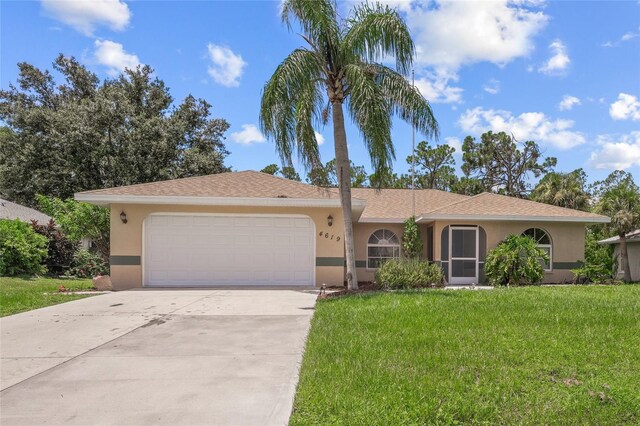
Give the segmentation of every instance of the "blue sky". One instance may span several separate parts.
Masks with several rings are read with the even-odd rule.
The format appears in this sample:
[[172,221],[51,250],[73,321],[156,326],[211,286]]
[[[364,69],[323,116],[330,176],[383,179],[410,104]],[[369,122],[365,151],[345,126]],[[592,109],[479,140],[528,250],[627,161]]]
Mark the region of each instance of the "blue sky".
[[[582,166],[591,180],[600,179],[618,167],[640,176],[640,1],[563,1],[523,0],[480,2],[441,1],[425,2],[385,0],[405,16],[417,45],[416,84],[431,103],[442,132],[439,142],[457,147],[467,134],[478,137],[487,129],[511,131],[520,140],[536,140],[547,155],[558,157],[558,170],[569,171]],[[213,115],[227,119],[231,125],[226,141],[231,154],[226,162],[236,170],[257,169],[278,161],[272,141],[265,140],[257,128],[261,89],[280,61],[293,49],[303,44],[302,39],[279,22],[279,1],[131,1],[119,0],[69,1],[46,0],[42,1],[1,1],[1,44],[0,85],[4,89],[17,78],[17,62],[24,61],[48,69],[58,53],[74,56],[104,79],[124,68],[141,62],[152,66],[178,101],[190,93],[213,104]],[[406,123],[395,121],[392,133],[397,153],[395,172],[405,172],[408,167],[405,160],[411,149],[411,129]],[[348,124],[348,139],[352,161],[371,167],[357,130]],[[333,158],[331,126],[316,129],[324,141],[320,149],[324,162]],[[339,2],[343,17],[355,2]],[[455,157],[460,166],[461,155]]]

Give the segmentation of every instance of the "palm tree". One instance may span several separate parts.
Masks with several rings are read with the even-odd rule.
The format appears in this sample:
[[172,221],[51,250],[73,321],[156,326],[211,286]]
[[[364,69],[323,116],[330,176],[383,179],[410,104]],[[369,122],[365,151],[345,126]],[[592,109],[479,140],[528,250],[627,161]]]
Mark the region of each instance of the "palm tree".
[[[276,148],[284,164],[290,164],[292,155],[295,151],[308,171],[321,164],[313,126],[326,124],[331,117],[333,124],[335,156],[340,198],[343,214],[348,288],[357,289],[351,206],[350,167],[343,111],[343,103],[359,130],[370,157],[374,171],[390,170],[395,156],[391,136],[392,115],[396,115],[410,123],[427,136],[438,137],[438,126],[429,104],[405,78],[413,65],[414,45],[406,24],[396,11],[379,5],[371,6],[367,4],[355,7],[347,19],[339,18],[334,3],[330,0],[285,0],[282,6],[282,21],[291,29],[294,22],[299,23],[306,46],[294,50],[277,68],[263,89],[260,116],[261,129],[265,135],[275,140]],[[395,57],[395,70],[380,63],[380,61]]]
[[630,232],[640,225],[640,192],[634,182],[624,181],[611,188],[603,193],[595,208],[596,212],[611,217],[611,225],[616,232],[619,238],[620,248],[620,258],[624,272],[624,281],[630,283],[631,279],[627,249],[626,234]]
[[585,191],[586,175],[581,168],[569,173],[565,173],[551,172],[544,176],[536,186],[531,194],[531,199],[540,202],[568,208],[586,211],[589,209],[589,203],[590,199],[589,194]]

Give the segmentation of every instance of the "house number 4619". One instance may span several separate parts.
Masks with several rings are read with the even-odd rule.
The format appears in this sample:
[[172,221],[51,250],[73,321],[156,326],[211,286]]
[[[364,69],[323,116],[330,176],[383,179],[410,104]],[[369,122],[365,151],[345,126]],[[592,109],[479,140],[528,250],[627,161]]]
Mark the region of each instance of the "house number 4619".
[[323,236],[328,239],[333,240],[334,240],[337,242],[339,242],[341,238],[340,236],[335,236],[334,234],[330,234],[327,232],[321,231],[319,234],[319,236]]

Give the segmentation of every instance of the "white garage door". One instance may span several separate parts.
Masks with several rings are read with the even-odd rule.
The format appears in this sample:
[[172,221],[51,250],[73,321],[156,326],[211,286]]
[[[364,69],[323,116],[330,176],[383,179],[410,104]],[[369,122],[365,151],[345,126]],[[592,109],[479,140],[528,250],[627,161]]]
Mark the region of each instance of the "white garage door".
[[314,285],[315,261],[314,254],[315,238],[314,225],[309,217],[269,216],[168,215],[150,215],[145,221],[144,280],[146,286],[196,286],[219,285]]

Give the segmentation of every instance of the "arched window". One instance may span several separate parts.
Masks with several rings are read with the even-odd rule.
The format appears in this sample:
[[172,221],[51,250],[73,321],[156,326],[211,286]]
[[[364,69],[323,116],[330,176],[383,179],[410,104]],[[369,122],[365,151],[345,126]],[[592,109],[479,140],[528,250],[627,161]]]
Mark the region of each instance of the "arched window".
[[525,230],[522,235],[528,236],[532,238],[537,244],[540,249],[546,252],[548,256],[548,260],[540,259],[540,262],[546,271],[552,271],[552,266],[553,254],[552,241],[548,233],[544,230],[540,228],[530,228]]
[[370,237],[368,241],[367,250],[368,255],[367,264],[367,269],[377,269],[386,261],[390,259],[396,259],[400,257],[400,241],[397,235],[392,231],[385,229],[381,229],[374,232]]

